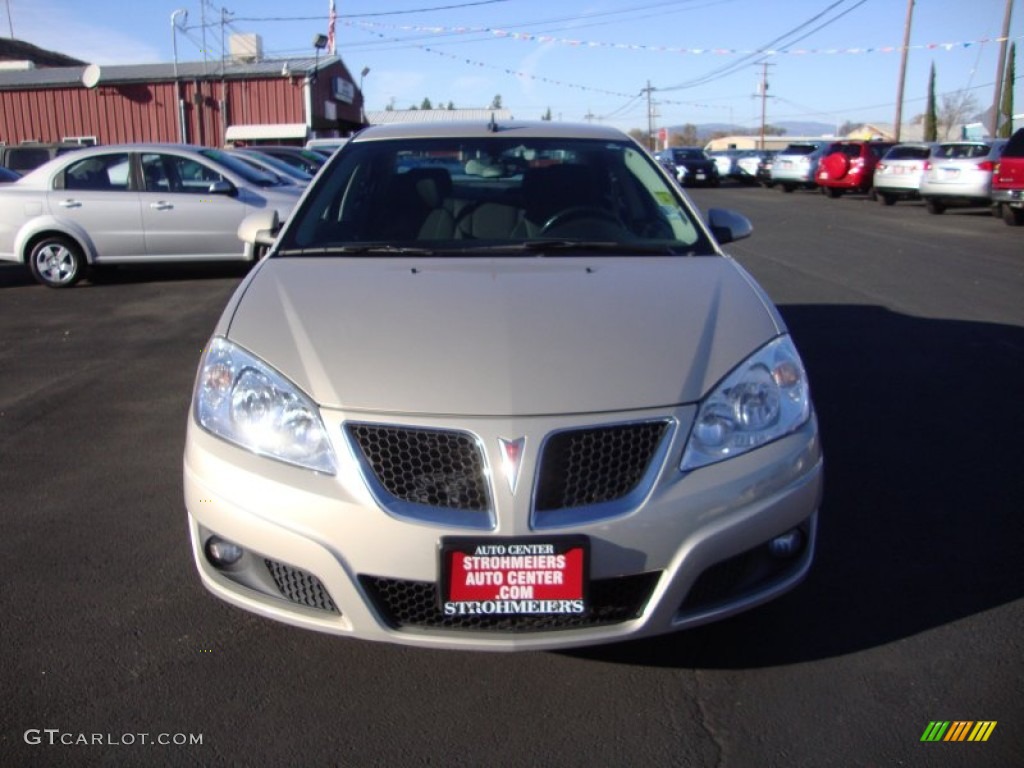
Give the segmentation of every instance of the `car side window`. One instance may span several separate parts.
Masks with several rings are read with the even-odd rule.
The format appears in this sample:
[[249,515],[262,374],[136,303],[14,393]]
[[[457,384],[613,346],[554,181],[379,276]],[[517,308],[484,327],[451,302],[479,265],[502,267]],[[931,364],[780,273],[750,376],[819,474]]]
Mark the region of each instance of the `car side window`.
[[153,153],[142,154],[142,167],[145,192],[170,192],[173,188],[170,175],[164,162],[165,156]]
[[[210,167],[191,158],[174,155],[158,155],[162,171],[166,176],[170,191],[182,193],[201,194],[208,194],[211,184],[225,179],[222,175]],[[146,157],[143,161],[144,169],[146,166]],[[159,179],[155,179],[154,183],[159,184]],[[147,178],[147,189],[150,182]]]
[[128,153],[113,153],[101,155],[94,155],[71,164],[64,170],[64,189],[73,190],[87,190],[126,191],[129,186],[129,173],[130,163]]

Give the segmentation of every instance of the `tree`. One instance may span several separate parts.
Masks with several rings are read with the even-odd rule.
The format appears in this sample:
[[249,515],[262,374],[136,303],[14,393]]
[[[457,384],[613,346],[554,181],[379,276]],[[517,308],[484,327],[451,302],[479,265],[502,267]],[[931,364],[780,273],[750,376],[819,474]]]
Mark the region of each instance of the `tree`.
[[424,97],[420,105],[420,109],[425,110],[432,110],[433,108],[431,101],[428,97]]
[[846,121],[837,128],[837,136],[843,137],[847,136],[860,127],[861,123],[856,123],[852,121]]
[[450,111],[456,110],[455,109],[454,103],[450,100],[448,101],[446,109]]
[[643,146],[649,146],[648,142],[649,140],[647,131],[642,129],[635,128],[628,131],[628,135]]
[[548,107],[545,113],[541,117],[541,121],[552,121],[552,113],[550,107]]
[[958,138],[959,134],[955,131],[964,124],[970,116],[978,111],[977,99],[966,90],[950,94],[944,94],[941,100],[942,104],[937,117],[937,123],[942,139]]
[[500,94],[496,94],[492,101],[488,109],[502,109],[502,98]]
[[1009,138],[1013,130],[1013,94],[1015,74],[1015,43],[1011,43],[1007,59],[1003,85],[1003,91],[1000,109],[998,134],[999,138]]
[[931,66],[929,79],[927,105],[924,117],[923,139],[928,142],[932,142],[937,141],[938,125],[938,120],[935,89],[936,83],[936,73],[934,63]]
[[674,132],[669,135],[669,145],[673,147],[688,146],[697,146],[699,142],[697,127],[693,124],[686,123],[683,127],[682,132]]

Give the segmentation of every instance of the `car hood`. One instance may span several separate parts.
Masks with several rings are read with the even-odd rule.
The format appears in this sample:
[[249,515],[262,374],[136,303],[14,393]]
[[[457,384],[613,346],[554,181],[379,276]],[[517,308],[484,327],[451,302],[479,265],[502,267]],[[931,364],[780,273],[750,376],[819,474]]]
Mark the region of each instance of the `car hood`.
[[281,371],[323,407],[414,414],[489,415],[534,415],[615,411],[667,406],[696,401],[743,359],[781,331],[781,319],[750,278],[730,258],[714,257],[415,259],[277,257],[267,260],[240,290],[218,330]]

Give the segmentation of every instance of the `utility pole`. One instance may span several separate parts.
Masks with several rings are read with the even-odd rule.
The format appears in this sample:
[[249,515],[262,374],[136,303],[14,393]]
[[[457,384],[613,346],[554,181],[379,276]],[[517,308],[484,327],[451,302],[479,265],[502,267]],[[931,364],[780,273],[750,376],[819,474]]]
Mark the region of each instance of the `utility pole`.
[[648,79],[646,88],[641,92],[646,92],[647,96],[647,106],[648,122],[647,143],[648,149],[653,152],[655,149],[654,143],[653,122],[654,116],[651,93],[652,94],[653,89]]
[[203,65],[203,74],[207,75],[207,54],[208,52],[206,36],[207,27],[206,20],[206,0],[200,0],[201,25],[202,31]]
[[762,69],[761,80],[759,86],[761,98],[761,111],[760,132],[759,149],[764,152],[766,141],[765,133],[766,129],[766,115],[767,93],[768,87],[767,76],[768,66],[774,66],[766,61],[761,63]]
[[[1000,114],[1004,75],[1006,65],[1007,45],[1011,18],[1012,0],[1006,0],[1004,19],[1000,40],[992,115],[991,129],[990,134],[993,138],[997,137],[1000,125]],[[1014,83],[1007,83],[1006,87],[1013,88]]]
[[914,0],[908,0],[903,44],[901,54],[901,61],[898,82],[898,87],[894,125],[894,140],[899,143],[900,139],[902,120],[902,111],[904,95],[905,79],[911,31],[911,26],[914,4]]

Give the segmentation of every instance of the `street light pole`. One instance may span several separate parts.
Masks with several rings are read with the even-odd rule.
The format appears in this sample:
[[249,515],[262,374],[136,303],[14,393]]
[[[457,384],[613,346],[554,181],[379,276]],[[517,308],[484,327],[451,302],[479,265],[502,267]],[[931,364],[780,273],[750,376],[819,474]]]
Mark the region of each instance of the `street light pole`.
[[363,81],[366,75],[370,74],[370,68],[365,66],[364,66],[360,74],[359,86],[360,108],[360,114],[361,122],[366,125],[365,106],[365,100],[363,92]]
[[177,9],[171,15],[173,62],[174,85],[177,107],[179,143],[187,143],[187,131],[185,107],[181,92],[178,71],[178,63],[176,39],[177,25],[177,16],[182,15],[184,24],[187,19],[188,13],[186,9]]

